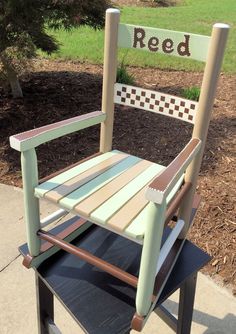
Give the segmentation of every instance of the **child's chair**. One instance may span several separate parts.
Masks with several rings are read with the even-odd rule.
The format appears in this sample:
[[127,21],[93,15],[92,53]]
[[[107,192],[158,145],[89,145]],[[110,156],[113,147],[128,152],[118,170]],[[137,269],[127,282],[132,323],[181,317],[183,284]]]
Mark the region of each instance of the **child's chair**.
[[[25,218],[27,230],[27,241],[31,259],[39,259],[37,264],[51,254],[44,256],[41,239],[47,240],[54,245],[74,254],[137,288],[136,301],[136,314],[133,319],[132,327],[140,330],[144,320],[154,306],[153,292],[156,276],[165,266],[177,238],[184,239],[188,230],[198,174],[200,167],[206,140],[209,122],[229,27],[224,24],[214,24],[211,37],[161,29],[122,24],[119,23],[120,12],[116,9],[109,9],[106,13],[105,44],[102,110],[87,114],[12,136],[10,140],[11,147],[21,152],[25,210]],[[179,119],[193,124],[192,138],[183,150],[167,167],[112,149],[112,141],[114,110],[114,103],[133,107]],[[116,83],[117,46],[147,50],[151,52],[178,56],[182,58],[206,61],[199,102],[192,101],[159,92]],[[42,228],[67,212],[71,212],[81,217],[80,223],[70,229],[66,240],[70,240],[79,234],[85,220],[110,230],[143,245],[138,278],[64,241],[65,234],[60,238],[42,230]],[[38,182],[37,158],[35,148],[43,143],[101,122],[100,152],[40,184]],[[50,200],[61,208],[40,223],[39,199]],[[164,228],[177,213],[177,221],[165,243],[160,247]],[[160,292],[177,258],[180,248],[175,253],[168,271],[159,287]]]

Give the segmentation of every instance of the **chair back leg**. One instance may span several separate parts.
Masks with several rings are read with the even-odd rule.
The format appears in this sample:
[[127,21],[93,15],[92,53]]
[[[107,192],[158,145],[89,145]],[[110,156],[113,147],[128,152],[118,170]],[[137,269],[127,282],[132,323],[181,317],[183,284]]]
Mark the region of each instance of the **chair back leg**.
[[180,218],[186,222],[185,227],[182,231],[180,238],[185,238],[188,231],[194,195],[196,190],[197,181],[205,146],[209,125],[212,110],[221,66],[223,59],[229,28],[229,26],[224,24],[215,24],[212,30],[211,41],[209,47],[204,73],[199,101],[198,109],[196,115],[195,123],[192,136],[194,138],[199,138],[201,141],[201,147],[199,152],[186,171],[185,182],[192,182],[192,187],[187,197],[181,206],[179,214]]
[[105,39],[104,52],[103,84],[102,101],[102,112],[106,113],[106,117],[105,121],[101,123],[100,146],[100,151],[104,153],[110,151],[112,147],[113,121],[114,123],[114,85],[116,80],[117,62],[117,51],[118,29],[119,19],[120,15],[120,11],[116,9],[108,9],[106,12]]

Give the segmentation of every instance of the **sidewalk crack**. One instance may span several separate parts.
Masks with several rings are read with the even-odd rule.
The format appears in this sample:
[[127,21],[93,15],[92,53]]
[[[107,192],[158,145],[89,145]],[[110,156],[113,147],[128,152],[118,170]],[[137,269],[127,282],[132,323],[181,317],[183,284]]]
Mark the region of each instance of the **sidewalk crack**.
[[5,266],[1,269],[0,270],[0,274],[2,272],[8,267],[17,259],[19,258],[21,254],[19,254]]

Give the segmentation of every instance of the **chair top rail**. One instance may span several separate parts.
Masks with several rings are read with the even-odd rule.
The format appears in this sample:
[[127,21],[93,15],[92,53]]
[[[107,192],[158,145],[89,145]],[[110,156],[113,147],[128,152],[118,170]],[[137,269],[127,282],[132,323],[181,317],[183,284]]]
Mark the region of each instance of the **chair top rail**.
[[195,117],[198,105],[198,102],[178,97],[173,95],[167,94],[161,92],[149,90],[133,86],[122,84],[116,83],[115,86],[114,98],[114,102],[118,104],[129,106],[137,108],[175,118],[194,124]]
[[210,38],[209,36],[195,34],[164,29],[145,27],[137,25],[121,24],[119,25],[118,42],[118,46],[127,48],[131,48],[149,51],[153,53],[159,53],[176,56],[183,58],[190,59],[194,59],[200,61],[206,61],[207,54]]

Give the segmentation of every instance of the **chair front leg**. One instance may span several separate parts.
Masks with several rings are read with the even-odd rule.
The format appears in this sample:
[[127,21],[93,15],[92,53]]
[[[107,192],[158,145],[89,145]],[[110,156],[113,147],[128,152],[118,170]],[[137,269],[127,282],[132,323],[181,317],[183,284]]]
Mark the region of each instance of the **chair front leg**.
[[30,255],[35,256],[39,255],[41,242],[37,235],[37,231],[40,229],[40,220],[39,201],[34,195],[34,190],[38,183],[38,177],[37,158],[36,154],[35,149],[31,149],[21,153],[21,158],[22,174],[23,182],[24,200],[25,218],[27,238],[27,242],[30,254]]
[[141,316],[145,316],[148,312],[150,308],[152,302],[152,298],[156,274],[156,271],[160,249],[163,232],[165,218],[166,204],[165,199],[161,205],[151,202],[147,205],[149,205],[147,220],[147,225],[145,233],[141,258],[140,269],[138,281],[136,300],[136,309],[137,313]]

